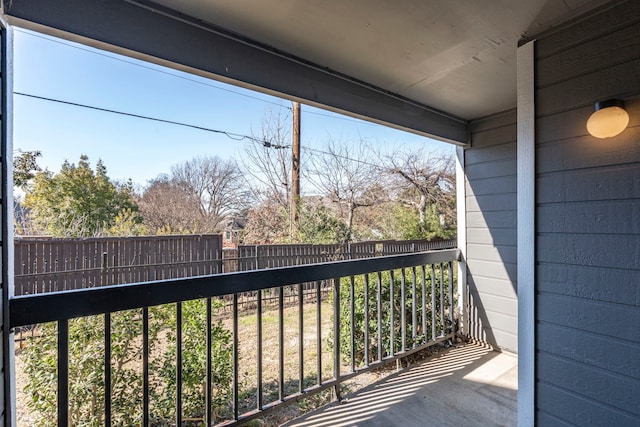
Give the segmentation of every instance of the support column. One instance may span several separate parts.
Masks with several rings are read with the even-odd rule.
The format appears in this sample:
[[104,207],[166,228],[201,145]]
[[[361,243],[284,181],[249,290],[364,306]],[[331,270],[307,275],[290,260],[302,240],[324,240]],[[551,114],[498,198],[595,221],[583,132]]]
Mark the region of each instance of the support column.
[[517,275],[518,303],[518,426],[526,427],[535,425],[535,111],[534,40],[518,47],[517,56],[517,242],[517,259],[518,271]]

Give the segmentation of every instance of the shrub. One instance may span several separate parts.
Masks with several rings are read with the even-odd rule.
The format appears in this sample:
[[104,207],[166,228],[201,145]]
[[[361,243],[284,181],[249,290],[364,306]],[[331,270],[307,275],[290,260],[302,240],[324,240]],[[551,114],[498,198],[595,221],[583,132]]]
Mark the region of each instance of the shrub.
[[[104,426],[104,316],[90,316],[71,320],[69,324],[69,410],[70,426]],[[140,425],[142,417],[142,309],[111,313],[111,391],[112,425],[123,426]],[[175,416],[175,361],[176,347],[175,332],[167,325],[175,325],[175,304],[149,308],[149,349],[152,356],[150,363],[150,393],[151,415],[154,425],[164,425]],[[57,322],[40,325],[41,336],[29,339],[24,351],[27,403],[30,409],[39,415],[36,426],[54,425],[57,417]],[[206,373],[206,354],[205,299],[182,303],[183,335],[183,379],[182,402],[184,416],[201,417],[204,413],[204,396]],[[222,327],[220,320],[212,324],[213,385],[213,400],[214,412],[223,408],[229,393],[232,370],[231,334]],[[215,313],[223,304],[213,299],[211,309]]]
[[[432,312],[431,296],[432,284],[435,284],[436,300],[436,310],[440,309],[440,269],[436,269],[435,277],[431,277],[431,271],[427,268],[425,277],[426,307],[426,331],[423,330],[422,313],[422,269],[416,269],[416,305],[417,317],[415,342],[413,336],[412,309],[413,299],[412,272],[408,268],[405,272],[405,307],[401,306],[402,271],[398,270],[394,271],[393,290],[393,298],[391,298],[391,274],[387,272],[381,274],[381,325],[378,325],[378,299],[377,290],[379,277],[375,274],[369,274],[369,362],[376,359],[378,354],[378,329],[381,328],[382,346],[382,358],[391,354],[391,315],[390,300],[394,305],[393,333],[394,337],[394,351],[399,352],[402,347],[402,333],[401,322],[403,308],[405,312],[405,342],[407,350],[431,338]],[[361,275],[353,278],[353,314],[354,354],[356,366],[364,364],[365,330],[365,302],[364,297],[365,277]],[[351,362],[351,278],[347,277],[340,280],[340,349],[345,360]],[[448,273],[445,269],[444,276],[445,306],[448,300]],[[437,332],[441,332],[442,324],[438,311],[437,311]]]

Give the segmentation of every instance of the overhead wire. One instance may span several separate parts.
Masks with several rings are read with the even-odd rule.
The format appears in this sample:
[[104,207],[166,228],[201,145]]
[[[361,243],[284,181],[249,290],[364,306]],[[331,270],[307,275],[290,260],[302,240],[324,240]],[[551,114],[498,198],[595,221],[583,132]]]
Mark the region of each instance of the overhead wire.
[[301,149],[304,150],[318,153],[327,155],[357,163],[366,165],[382,170],[386,170],[386,168],[376,164],[359,159],[352,158],[347,156],[341,155],[334,152],[330,152],[305,146],[302,146]]
[[[263,139],[252,136],[196,125],[170,120],[121,111],[69,101],[20,92],[13,93],[20,96],[82,108],[130,117],[190,128],[223,135],[233,140],[239,141],[248,140],[260,144],[266,148],[283,149],[290,148],[290,145],[276,144]],[[303,150],[332,156],[346,160],[367,165],[379,169],[385,169],[376,164],[362,160],[319,149],[306,146],[301,146]]]
[[[15,91],[13,95],[17,95],[40,100],[103,112],[152,121],[194,129],[223,135],[233,140],[239,141],[248,140],[259,144],[267,148],[280,149],[290,148],[292,145],[276,144],[268,141],[264,139],[242,134],[185,123],[172,120],[164,119],[100,107],[69,101],[20,92]],[[358,163],[367,165],[379,169],[384,170],[385,168],[373,163],[339,154],[334,152],[330,152],[319,149],[306,146],[302,146],[301,149],[308,151],[331,156]]]

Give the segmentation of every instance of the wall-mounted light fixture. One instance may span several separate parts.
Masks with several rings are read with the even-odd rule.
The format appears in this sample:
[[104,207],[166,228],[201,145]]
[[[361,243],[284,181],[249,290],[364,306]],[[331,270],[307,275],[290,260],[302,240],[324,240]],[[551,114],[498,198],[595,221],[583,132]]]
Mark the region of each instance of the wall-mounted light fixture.
[[589,118],[586,126],[589,133],[593,136],[599,138],[606,138],[613,137],[621,133],[627,126],[629,122],[629,116],[625,109],[622,101],[617,99],[609,99],[595,104],[595,112]]

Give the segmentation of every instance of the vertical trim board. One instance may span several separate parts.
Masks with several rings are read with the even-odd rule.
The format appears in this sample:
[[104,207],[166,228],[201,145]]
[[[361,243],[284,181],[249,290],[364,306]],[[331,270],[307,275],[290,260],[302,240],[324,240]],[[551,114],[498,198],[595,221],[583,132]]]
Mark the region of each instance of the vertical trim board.
[[469,319],[467,293],[467,268],[466,261],[467,257],[466,218],[466,194],[465,153],[465,148],[458,146],[456,149],[456,183],[457,213],[457,245],[461,252],[461,259],[458,263],[458,309],[461,318],[459,324],[461,334],[468,334],[469,330]]
[[517,271],[518,299],[518,423],[520,427],[535,425],[535,226],[535,89],[534,66],[535,40],[518,47],[517,54],[517,167],[517,236],[518,246],[517,251],[518,267]]

